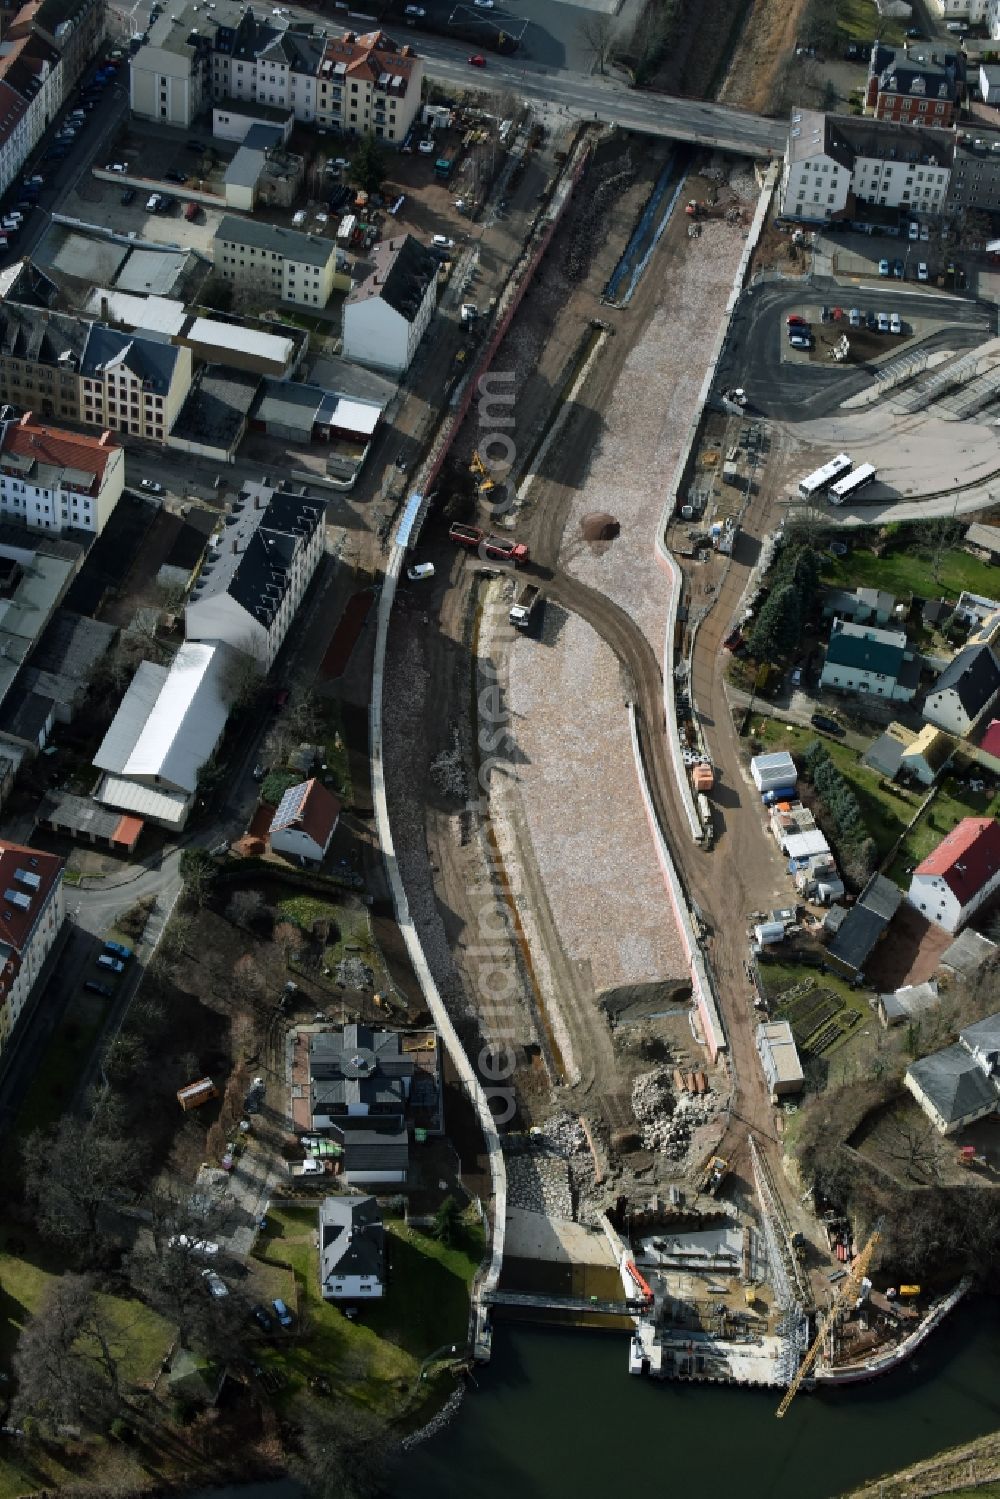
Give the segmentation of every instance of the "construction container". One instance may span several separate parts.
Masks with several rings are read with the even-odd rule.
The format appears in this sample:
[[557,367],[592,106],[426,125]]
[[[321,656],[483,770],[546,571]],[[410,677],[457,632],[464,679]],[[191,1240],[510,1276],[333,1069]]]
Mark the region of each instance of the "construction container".
[[786,750],[757,756],[751,759],[750,766],[751,776],[758,790],[762,793],[780,788],[794,787],[797,780],[797,770],[792,757]]
[[921,1291],[920,1285],[901,1284],[899,1288],[899,1297],[916,1297],[920,1295]]
[[709,793],[714,787],[714,771],[712,765],[707,762],[700,762],[694,766],[691,773],[694,790],[698,793]]
[[211,1078],[203,1078],[178,1090],[176,1096],[182,1110],[186,1111],[199,1106],[219,1096],[219,1091]]
[[783,924],[778,922],[767,922],[756,925],[754,929],[755,939],[760,946],[773,945],[784,940],[785,934],[785,928]]
[[674,1068],[673,1073],[673,1080],[676,1091],[680,1093],[685,1091],[685,1085],[683,1076],[681,1072],[678,1068]]
[[696,1091],[696,1087],[695,1076],[693,1072],[688,1072],[685,1077],[685,1083],[687,1091],[693,1095]]
[[699,1070],[695,1075],[697,1091],[700,1095],[706,1093],[708,1085],[706,1075]]

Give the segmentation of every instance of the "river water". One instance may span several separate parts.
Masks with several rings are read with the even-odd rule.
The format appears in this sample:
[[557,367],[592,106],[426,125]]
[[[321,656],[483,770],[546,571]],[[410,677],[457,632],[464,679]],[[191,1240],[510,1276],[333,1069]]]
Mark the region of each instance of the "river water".
[[[620,1334],[589,1334],[504,1325],[496,1329],[493,1359],[450,1427],[408,1457],[396,1488],[413,1499],[587,1499],[631,1489],[655,1496],[685,1493],[711,1499],[828,1499],[863,1481],[1000,1426],[1000,1302],[979,1300],[960,1307],[905,1368],[882,1380],[832,1393],[799,1397],[781,1423],[774,1418],[778,1396],[723,1387],[654,1383],[627,1375],[627,1340]],[[287,1482],[214,1491],[210,1499],[300,1499],[297,1485]]]

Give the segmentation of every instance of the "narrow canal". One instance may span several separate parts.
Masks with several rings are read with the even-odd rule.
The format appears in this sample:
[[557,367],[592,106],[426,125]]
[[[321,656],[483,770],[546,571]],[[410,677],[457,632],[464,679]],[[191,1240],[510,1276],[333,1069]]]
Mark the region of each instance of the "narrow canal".
[[[776,1395],[723,1388],[650,1383],[627,1376],[625,1342],[620,1335],[587,1334],[505,1325],[497,1329],[493,1360],[450,1427],[409,1456],[396,1484],[411,1499],[540,1499],[574,1499],[620,1491],[622,1484],[658,1496],[687,1491],[711,1499],[828,1499],[865,1480],[1000,1427],[1000,1301],[978,1299],[960,1308],[904,1369],[886,1379],[831,1394],[801,1396],[781,1423],[774,1418]],[[211,1499],[300,1499],[296,1485],[285,1483],[213,1491]]]

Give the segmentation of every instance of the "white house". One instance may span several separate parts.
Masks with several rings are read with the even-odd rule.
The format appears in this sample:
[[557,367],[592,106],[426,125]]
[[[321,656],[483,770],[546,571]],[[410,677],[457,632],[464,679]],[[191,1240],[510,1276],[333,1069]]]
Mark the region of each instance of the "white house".
[[339,819],[341,803],[319,780],[314,778],[290,787],[282,796],[269,830],[269,840],[272,851],[290,856],[304,862],[319,863],[326,855]]
[[1000,660],[992,647],[985,643],[970,643],[954,657],[927,694],[923,711],[926,720],[949,733],[961,737],[968,733],[985,714],[1000,694]]
[[147,661],[141,662],[92,763],[104,773],[94,797],[102,805],[135,815],[174,832],[183,828],[195,800],[199,776],[222,738],[228,715],[229,682],[234,660],[225,644],[185,642],[169,667]]
[[247,480],[221,530],[216,533],[185,609],[185,634],[188,641],[221,642],[253,658],[265,674],[272,665],[324,551],[325,533],[322,503],[294,492]]
[[883,630],[834,619],[820,682],[821,686],[839,691],[865,693],[891,700],[909,701],[915,694],[919,681],[919,665],[912,652],[908,651],[906,632]]
[[830,115],[821,111],[796,108],[792,113],[781,184],[781,210],[784,216],[815,222],[845,215],[852,198],[890,208],[908,208],[923,215],[941,213],[948,190],[954,153],[954,134],[946,129],[914,124]]
[[0,425],[0,514],[36,529],[59,533],[70,528],[100,534],[124,491],[124,448],[112,442],[110,430],[97,438],[37,423],[30,411],[18,420]]
[[65,861],[54,855],[0,839],[0,1023],[0,1052],[7,1045],[65,920],[65,903],[62,876]]
[[217,228],[213,245],[216,271],[222,279],[268,294],[276,300],[325,308],[334,287],[338,248],[333,240],[267,223],[263,220],[226,214]]
[[349,292],[343,311],[343,357],[400,375],[407,369],[430,322],[436,306],[438,262],[434,255],[410,235],[378,243],[372,254],[372,270],[366,279]]
[[372,1197],[326,1197],[319,1207],[319,1277],[323,1298],[331,1300],[368,1300],[382,1297],[385,1289],[385,1264],[384,1231],[377,1201]]
[[962,820],[914,870],[906,900],[931,921],[953,934],[1000,889],[1000,822],[995,818],[969,818]]

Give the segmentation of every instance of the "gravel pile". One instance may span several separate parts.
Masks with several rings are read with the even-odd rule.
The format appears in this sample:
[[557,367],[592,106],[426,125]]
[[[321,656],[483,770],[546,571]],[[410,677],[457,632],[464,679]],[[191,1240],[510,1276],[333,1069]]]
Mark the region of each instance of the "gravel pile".
[[556,1157],[530,1154],[511,1157],[507,1162],[507,1195],[508,1205],[568,1220],[573,1219],[573,1197],[568,1162]]
[[452,748],[439,754],[430,762],[429,773],[436,788],[443,794],[463,802],[468,798],[468,779],[466,767],[463,762],[460,736],[457,727],[452,728]]
[[662,1153],[672,1160],[682,1161],[688,1152],[693,1131],[714,1117],[720,1105],[712,1094],[698,1096],[685,1093],[675,1096],[673,1089],[672,1070],[663,1067],[639,1076],[634,1080],[631,1103],[640,1127],[644,1148]]

